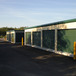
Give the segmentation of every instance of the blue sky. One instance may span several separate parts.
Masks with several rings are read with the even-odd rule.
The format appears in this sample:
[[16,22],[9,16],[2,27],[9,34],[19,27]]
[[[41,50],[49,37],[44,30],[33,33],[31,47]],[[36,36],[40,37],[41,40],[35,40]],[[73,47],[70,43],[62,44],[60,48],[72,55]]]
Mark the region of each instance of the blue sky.
[[0,0],[0,27],[7,27],[5,26],[10,27],[20,27],[24,26],[22,27],[26,26],[30,27],[33,26],[45,24],[59,21],[70,19],[76,18],[76,0]]

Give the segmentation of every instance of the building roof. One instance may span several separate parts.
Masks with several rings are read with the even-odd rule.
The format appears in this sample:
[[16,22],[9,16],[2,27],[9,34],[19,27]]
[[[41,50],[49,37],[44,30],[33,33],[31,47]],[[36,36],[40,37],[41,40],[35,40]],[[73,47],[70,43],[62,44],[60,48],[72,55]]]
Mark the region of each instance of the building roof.
[[25,31],[23,30],[10,30],[8,31],[5,32],[17,31]]
[[76,19],[69,19],[71,20],[66,20],[57,22],[46,24],[41,25],[37,26],[29,27],[23,29],[28,29],[41,27],[50,26],[59,24],[63,24],[67,23],[76,22]]

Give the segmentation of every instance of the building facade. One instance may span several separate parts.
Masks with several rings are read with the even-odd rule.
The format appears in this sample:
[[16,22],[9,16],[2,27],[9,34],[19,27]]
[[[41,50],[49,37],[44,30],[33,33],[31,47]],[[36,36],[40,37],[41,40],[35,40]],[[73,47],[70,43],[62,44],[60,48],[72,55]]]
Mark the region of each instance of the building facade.
[[75,35],[76,31],[76,19],[70,19],[72,20],[67,20],[53,23],[42,25],[33,27],[25,28],[24,35],[24,43],[25,45],[34,47],[47,50],[48,51],[50,51],[61,54],[68,56],[72,56],[73,57],[74,48],[73,50],[74,47],[74,43],[76,40],[76,33]]
[[7,40],[8,41],[12,43],[21,43],[22,36],[23,38],[24,36],[24,31],[22,30],[11,30],[6,32]]

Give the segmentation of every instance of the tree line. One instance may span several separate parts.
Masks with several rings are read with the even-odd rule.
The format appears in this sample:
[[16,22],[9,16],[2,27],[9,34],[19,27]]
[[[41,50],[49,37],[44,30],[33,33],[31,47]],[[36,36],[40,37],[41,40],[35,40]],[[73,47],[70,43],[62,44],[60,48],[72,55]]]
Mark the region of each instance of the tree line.
[[10,27],[11,28],[7,27],[3,27],[1,28],[0,29],[0,37],[2,37],[6,35],[6,31],[13,30],[25,30],[23,29],[27,27],[14,28]]

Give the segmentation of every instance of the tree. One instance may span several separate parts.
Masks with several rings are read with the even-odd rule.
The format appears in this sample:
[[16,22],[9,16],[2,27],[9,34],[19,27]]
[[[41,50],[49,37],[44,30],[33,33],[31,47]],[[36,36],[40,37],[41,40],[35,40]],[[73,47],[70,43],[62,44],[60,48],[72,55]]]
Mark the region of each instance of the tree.
[[6,35],[6,31],[13,30],[25,30],[23,29],[27,27],[14,28],[10,27],[11,28],[6,27],[2,27],[1,29],[0,27],[0,35],[1,37]]

